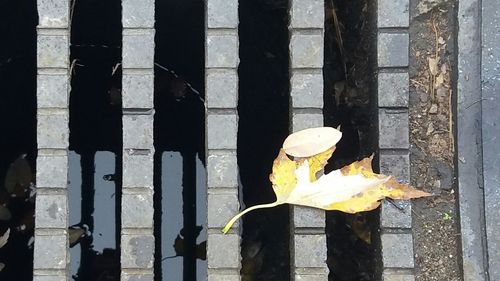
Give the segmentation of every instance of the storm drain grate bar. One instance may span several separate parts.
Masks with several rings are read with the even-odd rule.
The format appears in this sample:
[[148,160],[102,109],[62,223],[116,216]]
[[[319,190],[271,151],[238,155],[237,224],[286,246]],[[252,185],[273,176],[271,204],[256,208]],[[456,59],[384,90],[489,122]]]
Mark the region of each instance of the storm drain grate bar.
[[[68,96],[70,73],[69,50],[69,2],[55,3],[48,1],[38,1],[40,20],[38,28],[37,123],[38,155],[34,275],[36,280],[68,280],[68,210],[67,203],[68,141]],[[123,0],[122,4],[123,42],[123,176],[121,254],[122,280],[153,280],[154,237],[153,232],[153,130],[154,108],[153,98],[154,72],[154,1]],[[207,0],[205,65],[208,208],[208,280],[240,280],[240,234],[238,222],[225,237],[219,232],[229,218],[239,210],[238,173],[236,153],[238,117],[237,108],[238,80],[238,1]],[[381,171],[409,181],[408,95],[409,1],[378,0],[378,34],[377,47],[379,107],[380,159]],[[323,86],[324,2],[316,0],[291,0],[290,15],[291,132],[323,125]],[[291,219],[291,280],[327,280],[325,218],[325,211],[292,206]],[[413,248],[411,232],[411,204],[404,203],[405,213],[387,204],[383,205],[381,219],[384,280],[400,274],[406,280],[413,280]]]
[[38,1],[39,24],[37,28],[37,147],[38,151],[36,180],[37,186],[35,228],[34,269],[34,281],[65,281],[69,276],[68,217],[68,199],[67,195],[68,167],[69,125],[68,97],[70,73],[69,54],[69,1],[63,0],[56,3],[49,1]]
[[206,130],[208,213],[207,253],[208,269],[208,280],[212,281],[221,280],[227,281],[240,280],[240,240],[239,221],[234,225],[227,235],[223,235],[220,231],[231,217],[239,211],[238,190],[238,173],[236,152],[237,146],[237,136],[238,116],[237,111],[238,79],[237,68],[239,63],[238,50],[238,0],[207,0],[206,5],[206,32],[205,75],[206,99]]
[[122,55],[122,64],[123,74],[122,78],[123,136],[123,158],[121,236],[121,280],[153,280],[154,250],[155,245],[153,233],[153,158],[154,154],[153,137],[154,104],[153,100],[154,92],[154,0],[141,1],[131,0],[123,0],[122,5],[123,42]]
[[[308,128],[323,126],[323,77],[322,70],[324,59],[324,1],[312,0],[303,1],[291,0],[290,17],[290,28],[291,34],[290,47],[291,105],[291,131],[293,132]],[[327,252],[325,229],[325,211],[321,210],[297,206],[291,206],[291,247],[291,280],[328,280],[328,268],[326,264]]]
[[[377,13],[377,26],[378,30],[377,43],[377,58],[378,74],[377,79],[379,132],[380,166],[380,172],[392,175],[399,179],[409,183],[410,179],[409,134],[409,74],[408,70],[409,62],[409,0],[396,1],[390,0],[378,0]],[[382,264],[383,268],[382,279],[387,281],[392,280],[414,280],[413,268],[414,264],[411,205],[409,201],[397,202],[399,209],[386,201],[382,205],[381,216],[380,214]]]

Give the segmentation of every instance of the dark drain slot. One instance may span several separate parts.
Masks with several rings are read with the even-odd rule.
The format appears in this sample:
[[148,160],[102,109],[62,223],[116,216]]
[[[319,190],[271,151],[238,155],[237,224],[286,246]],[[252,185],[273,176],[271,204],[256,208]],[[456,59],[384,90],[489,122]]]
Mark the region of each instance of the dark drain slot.
[[200,1],[156,1],[155,16],[155,89],[154,144],[155,148],[154,179],[154,211],[155,257],[154,272],[156,281],[184,281],[206,280],[207,271],[206,252],[207,231],[206,226],[207,208],[206,199],[205,140],[204,75],[204,3]]
[[24,187],[16,189],[16,197],[6,190],[4,184],[9,168],[22,155],[27,155],[21,162],[29,165],[31,172],[24,177],[24,183],[34,182],[35,168],[37,148],[36,143],[36,30],[37,20],[36,1],[7,1],[1,3],[0,32],[2,36],[2,44],[0,44],[0,185],[0,218],[0,237],[10,228],[10,234],[8,242],[4,247],[0,248],[0,262],[5,265],[0,272],[0,280],[32,280],[33,256],[34,200],[26,200],[31,192]]
[[[373,4],[366,0],[345,1],[335,0],[325,0],[325,56],[324,77],[325,81],[324,102],[324,117],[325,125],[335,127],[340,126],[343,136],[325,170],[329,172],[375,152],[377,148],[376,126],[376,91],[374,87],[373,54],[374,54],[375,26],[372,21]],[[378,210],[352,215],[334,211],[327,213],[327,233],[328,257],[327,261],[330,271],[329,280],[342,281],[364,281],[375,280],[376,268],[378,225]]]
[[72,280],[120,280],[120,241],[122,146],[122,129],[121,98],[119,90],[121,86],[121,72],[118,66],[121,61],[121,1],[109,1],[97,3],[77,2],[72,7],[70,63],[71,63],[71,88],[69,103],[70,118],[69,123],[70,134],[69,141],[69,183],[68,187],[70,236],[71,247],[71,270]]
[[[271,202],[276,200],[269,178],[273,161],[278,153],[284,138],[288,135],[289,121],[289,80],[288,69],[289,63],[288,48],[289,44],[288,21],[288,1],[239,1],[239,36],[240,40],[239,91],[238,111],[239,115],[238,142],[237,156],[241,182],[240,189],[243,193],[243,202],[246,207]],[[276,208],[261,210],[250,213],[243,218],[242,250],[242,280],[268,280],[272,281],[289,280],[290,276],[289,261],[289,206],[285,205]]]
[[111,280],[118,280],[120,271],[120,228],[121,171],[121,111],[109,102],[109,90],[110,68],[105,65],[93,65],[88,64],[75,69],[72,81],[72,89],[70,103],[70,118],[69,191],[70,224],[73,228],[70,233],[79,233],[76,229],[83,229],[78,238],[69,238],[72,243],[80,242],[71,249],[71,270],[74,280],[98,280],[104,276]]

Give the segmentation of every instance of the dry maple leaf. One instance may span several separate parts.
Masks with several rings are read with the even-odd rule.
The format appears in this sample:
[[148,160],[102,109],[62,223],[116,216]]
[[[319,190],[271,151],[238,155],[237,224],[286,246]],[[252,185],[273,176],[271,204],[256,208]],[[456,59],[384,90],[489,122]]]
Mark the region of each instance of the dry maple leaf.
[[406,200],[414,198],[429,196],[431,194],[413,188],[406,184],[399,183],[394,177],[374,173],[371,165],[373,156],[355,162],[347,166],[340,169],[341,173],[346,176],[360,174],[367,178],[373,178],[386,179],[383,185],[373,186],[364,190],[348,200],[341,202],[333,203],[327,210],[337,210],[348,213],[355,213],[372,210],[376,208],[380,205],[380,201],[386,197],[394,199],[402,199]]
[[[273,163],[272,173],[270,177],[277,200],[272,203],[253,206],[236,215],[224,227],[223,232],[227,233],[236,220],[246,213],[256,209],[273,207],[285,203],[329,210],[337,210],[349,213],[354,213],[372,210],[380,206],[380,201],[386,197],[394,199],[409,199],[431,195],[425,192],[417,190],[405,184],[398,183],[394,177],[377,174],[373,172],[371,164],[373,157],[369,157],[324,175],[317,177],[317,173],[322,170],[328,159],[332,154],[335,148],[334,146],[339,139],[319,134],[313,134],[314,144],[318,144],[318,140],[324,137],[324,141],[330,141],[329,145],[316,145],[322,149],[327,147],[325,151],[318,152],[313,149],[306,153],[302,153],[303,157],[292,161],[282,149]],[[307,146],[308,142],[301,138],[299,146]],[[310,156],[306,156],[313,151],[317,154]],[[316,128],[321,131],[326,128]],[[336,130],[331,128],[327,129]]]

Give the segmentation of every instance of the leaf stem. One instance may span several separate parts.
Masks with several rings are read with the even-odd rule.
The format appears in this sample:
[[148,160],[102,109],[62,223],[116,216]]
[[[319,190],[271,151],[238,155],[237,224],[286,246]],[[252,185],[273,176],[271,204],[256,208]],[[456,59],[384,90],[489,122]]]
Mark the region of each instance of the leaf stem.
[[246,209],[243,211],[234,216],[225,226],[222,231],[225,235],[227,233],[232,226],[240,217],[249,212],[256,209],[269,208],[277,206],[283,203],[278,201],[277,201],[275,202],[266,204],[256,205]]

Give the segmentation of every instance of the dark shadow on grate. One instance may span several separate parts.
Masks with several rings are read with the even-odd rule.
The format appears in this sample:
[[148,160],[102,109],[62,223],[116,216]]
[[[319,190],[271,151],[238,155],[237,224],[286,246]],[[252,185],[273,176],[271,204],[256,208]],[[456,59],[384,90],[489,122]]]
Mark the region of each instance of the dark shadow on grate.
[[154,272],[156,281],[205,280],[207,267],[206,260],[206,183],[205,158],[204,62],[204,2],[200,0],[156,1],[155,16],[155,106],[154,139],[155,150],[154,165],[154,184],[155,188],[154,209],[154,232],[156,240]]
[[[38,20],[36,8],[36,1],[3,1],[0,5],[0,34],[2,34],[2,44],[0,44],[0,186],[0,217],[4,218],[0,223],[0,237],[10,228],[10,234],[8,242],[4,247],[0,248],[0,262],[6,266],[0,271],[0,280],[12,280],[29,281],[33,279],[33,246],[32,239],[34,232],[34,198],[28,199],[30,195],[29,183],[34,183],[35,177],[36,147],[36,27]],[[21,165],[27,165],[31,171],[24,175],[22,180],[27,182],[26,186],[16,186],[15,197],[5,189],[4,184],[7,175],[7,171],[15,166],[16,158]],[[10,212],[10,220],[6,217]]]
[[[72,9],[70,62],[71,66],[70,120],[69,171],[69,207],[70,211],[69,222],[72,226],[70,230],[70,242],[79,242],[71,248],[71,275],[74,280],[96,281],[101,280],[120,280],[120,241],[122,146],[121,73],[119,66],[121,62],[121,1],[101,1],[81,2],[75,1]],[[80,235],[79,229],[89,230]]]
[[[325,126],[340,127],[343,136],[324,171],[329,172],[375,152],[377,148],[376,109],[376,90],[374,86],[374,69],[375,39],[373,16],[372,12],[375,5],[366,0],[343,1],[339,0],[325,0],[325,49],[324,74],[325,85],[324,92],[324,118]],[[334,211],[327,213],[327,234],[328,256],[327,262],[330,270],[329,280],[342,281],[363,281],[376,280],[376,274],[378,241],[378,210],[352,215]]]
[[[248,206],[276,201],[269,179],[273,161],[289,131],[289,64],[288,47],[289,43],[288,24],[288,1],[258,0],[260,1],[240,0],[239,5],[239,14],[240,18],[239,33],[240,40],[239,91],[238,111],[239,115],[238,143],[237,152],[244,206]],[[267,280],[271,281],[290,280],[289,259],[289,206],[281,206],[276,208],[254,211],[245,216],[243,220],[242,249],[242,280]]]

